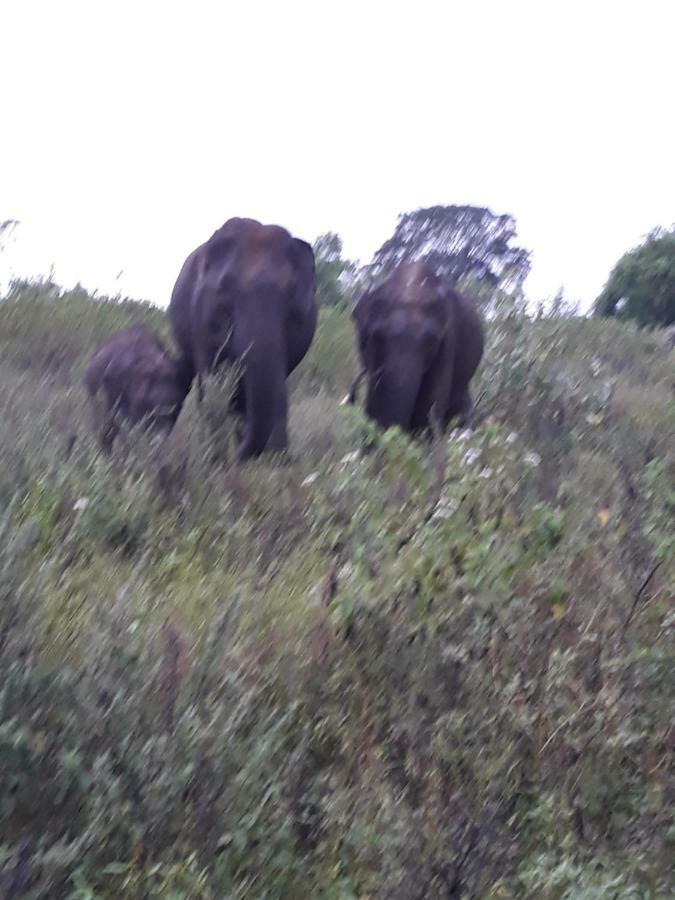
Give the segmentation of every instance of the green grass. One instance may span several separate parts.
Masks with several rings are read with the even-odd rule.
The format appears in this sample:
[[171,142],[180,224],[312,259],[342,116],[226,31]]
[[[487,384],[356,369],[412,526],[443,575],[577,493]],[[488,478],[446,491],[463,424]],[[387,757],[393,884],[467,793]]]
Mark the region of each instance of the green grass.
[[[395,432],[377,434],[356,410],[337,405],[357,372],[352,327],[346,312],[323,311],[315,344],[291,380],[291,461],[232,465],[233,425],[225,413],[227,385],[210,382],[202,415],[190,397],[174,434],[168,471],[155,471],[152,441],[133,433],[111,461],[97,455],[79,376],[93,343],[129,321],[143,317],[167,333],[162,313],[144,304],[90,298],[80,290],[56,296],[51,286],[22,284],[0,303],[0,882],[7,897],[212,898],[658,898],[672,896],[674,848],[675,594],[673,355],[655,335],[601,320],[500,318],[489,324],[486,356],[476,386],[483,421],[471,434],[454,432],[432,447],[413,444]],[[361,453],[366,436],[376,440],[373,452]]]

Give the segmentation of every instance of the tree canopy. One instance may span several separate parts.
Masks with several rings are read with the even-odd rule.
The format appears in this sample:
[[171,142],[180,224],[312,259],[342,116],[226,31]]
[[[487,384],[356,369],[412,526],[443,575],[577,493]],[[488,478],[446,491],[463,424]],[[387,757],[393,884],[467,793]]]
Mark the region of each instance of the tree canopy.
[[513,244],[516,237],[516,221],[510,214],[496,215],[487,208],[451,205],[425,208],[401,214],[393,235],[375,253],[371,268],[373,276],[403,261],[425,260],[430,263],[439,274],[458,280],[468,278],[491,288],[512,291],[520,289],[530,269],[530,251]]
[[345,285],[350,276],[354,275],[356,267],[354,263],[342,258],[343,247],[342,240],[338,234],[333,232],[327,232],[317,236],[313,246],[315,256],[316,278],[316,290],[317,304],[325,306],[339,306],[345,302]]
[[654,229],[645,239],[641,245],[624,254],[612,270],[606,285],[594,304],[596,314],[635,320],[639,325],[668,326],[675,323],[675,225],[669,229]]

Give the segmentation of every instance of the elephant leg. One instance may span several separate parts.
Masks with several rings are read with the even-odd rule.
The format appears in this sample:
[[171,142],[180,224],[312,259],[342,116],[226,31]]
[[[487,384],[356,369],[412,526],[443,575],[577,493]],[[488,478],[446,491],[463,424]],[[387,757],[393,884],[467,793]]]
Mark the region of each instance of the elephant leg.
[[416,433],[422,432],[430,427],[430,404],[426,402],[420,402],[418,401],[414,408],[411,420],[411,432]]
[[245,415],[246,411],[246,400],[243,379],[239,378],[237,380],[233,390],[230,402],[231,411],[236,414]]
[[463,391],[452,395],[448,407],[445,418],[446,426],[453,418],[458,417],[458,424],[463,425],[468,424],[473,408],[473,401],[467,386]]
[[232,423],[233,433],[237,444],[241,444],[245,437],[246,429],[246,410],[245,393],[243,381],[240,377],[235,384],[230,398],[229,407],[229,412],[232,417]]
[[272,431],[268,440],[266,449],[273,452],[285,451],[288,446],[287,421],[287,416],[284,414],[278,416],[273,427]]
[[346,404],[353,405],[355,404],[357,397],[357,391],[361,383],[366,376],[367,370],[364,368],[356,377],[349,392],[343,400],[342,405]]
[[423,380],[416,400],[411,419],[411,430],[415,433],[426,431],[431,426],[430,417],[430,413],[432,402],[433,392],[435,385],[433,372],[429,372]]
[[105,400],[99,396],[93,396],[92,401],[92,425],[102,451],[107,455],[111,455],[114,442],[119,429],[117,421],[115,400],[108,394]]
[[203,404],[205,395],[204,380],[205,376],[212,374],[213,370],[212,362],[213,358],[209,351],[209,346],[204,343],[200,343],[195,349],[194,365],[196,370],[197,392],[197,401],[199,405]]
[[111,455],[114,442],[117,436],[119,429],[118,425],[113,418],[105,419],[100,431],[100,443],[103,451],[107,456]]

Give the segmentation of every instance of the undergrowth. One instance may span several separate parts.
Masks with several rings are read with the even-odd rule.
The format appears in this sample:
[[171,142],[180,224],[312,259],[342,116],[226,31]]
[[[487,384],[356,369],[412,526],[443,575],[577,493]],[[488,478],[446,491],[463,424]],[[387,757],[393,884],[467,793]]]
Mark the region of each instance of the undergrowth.
[[233,464],[234,424],[227,414],[228,376],[210,381],[201,414],[190,396],[174,434],[169,459],[158,466],[152,439],[131,432],[109,461],[97,453],[79,380],[85,358],[99,337],[141,316],[167,334],[161,313],[145,305],[58,293],[52,285],[18,284],[0,304],[0,892],[6,898],[544,898],[659,898],[673,895],[675,846],[674,441],[673,362],[657,336],[613,322],[572,318],[530,320],[506,314],[489,323],[486,356],[474,389],[479,401],[476,427],[429,443],[413,443],[394,430],[379,434],[355,408],[338,406],[356,371],[352,326],[345,311],[326,310],[310,354],[291,379],[291,461],[267,459],[241,467]]

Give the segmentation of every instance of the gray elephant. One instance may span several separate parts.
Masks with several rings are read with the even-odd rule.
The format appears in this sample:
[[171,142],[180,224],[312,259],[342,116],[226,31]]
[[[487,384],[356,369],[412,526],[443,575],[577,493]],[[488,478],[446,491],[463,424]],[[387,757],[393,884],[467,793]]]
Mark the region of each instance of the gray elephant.
[[402,263],[380,284],[365,293],[358,301],[353,312],[360,354],[367,385],[365,408],[366,414],[383,427],[398,426],[406,432],[420,432],[431,426],[444,428],[454,416],[467,417],[473,408],[469,385],[482,357],[484,346],[484,329],[482,319],[470,301],[423,262]]
[[292,236],[282,227],[262,224],[252,219],[232,218],[189,255],[181,270],[172,294],[168,312],[174,335],[180,349],[183,374],[188,380],[197,376],[201,395],[201,375],[214,371],[222,362],[239,363],[241,373],[234,393],[233,408],[245,416],[245,432],[237,454],[240,461],[257,456],[266,450],[284,450],[287,446],[287,378],[307,353],[316,331],[315,264],[313,250],[309,244]]
[[190,386],[190,381],[185,379],[177,360],[171,357],[160,339],[145,324],[136,324],[114,334],[97,349],[86,364],[83,381],[93,403],[97,428],[101,445],[106,452],[110,453],[122,421],[135,425],[141,423],[168,436],[176,421]]

